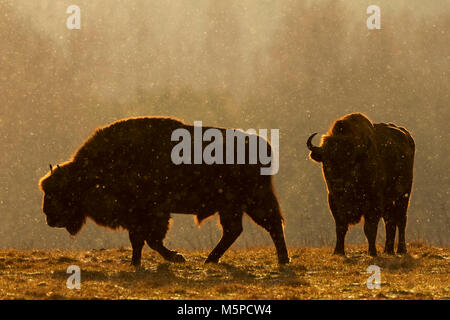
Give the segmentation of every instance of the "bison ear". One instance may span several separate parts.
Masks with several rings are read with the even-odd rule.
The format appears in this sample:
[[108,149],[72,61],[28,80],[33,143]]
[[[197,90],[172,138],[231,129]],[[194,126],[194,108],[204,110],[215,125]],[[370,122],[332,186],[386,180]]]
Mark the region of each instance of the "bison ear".
[[310,154],[310,158],[315,161],[317,162],[321,162],[323,161],[322,156],[322,154],[318,152],[311,152]]

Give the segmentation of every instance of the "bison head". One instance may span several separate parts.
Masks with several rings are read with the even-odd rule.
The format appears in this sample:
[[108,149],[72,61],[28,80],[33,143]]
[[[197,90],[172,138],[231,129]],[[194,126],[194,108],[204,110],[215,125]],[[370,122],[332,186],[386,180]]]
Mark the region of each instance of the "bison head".
[[77,204],[76,189],[72,182],[74,177],[71,173],[70,163],[55,167],[50,166],[50,172],[40,180],[39,185],[44,194],[43,203],[43,210],[46,216],[47,223],[50,227],[65,228],[72,235],[77,234],[80,230],[85,222],[85,217],[81,214]]
[[361,141],[359,138],[346,136],[325,136],[320,147],[312,145],[312,140],[316,134],[315,132],[307,141],[307,147],[311,152],[310,156],[314,161],[322,163],[324,176],[327,184],[329,193],[345,195],[349,195],[359,187],[369,173],[367,173],[367,161],[369,154],[370,143]]

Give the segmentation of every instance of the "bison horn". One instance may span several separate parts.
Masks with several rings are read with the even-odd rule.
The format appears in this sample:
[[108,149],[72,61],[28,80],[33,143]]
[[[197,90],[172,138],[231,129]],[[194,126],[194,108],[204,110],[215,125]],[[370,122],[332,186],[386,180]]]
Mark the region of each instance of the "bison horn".
[[52,172],[53,168],[52,164],[49,164],[50,172]]
[[315,152],[320,152],[320,147],[315,146],[312,144],[312,140],[317,134],[318,133],[314,133],[308,138],[307,142],[307,146],[310,151]]
[[312,140],[317,133],[313,133],[308,139],[307,142],[307,146],[308,148],[311,152],[310,156],[312,160],[319,162],[322,162],[323,160],[322,149],[321,147],[313,146],[312,141]]

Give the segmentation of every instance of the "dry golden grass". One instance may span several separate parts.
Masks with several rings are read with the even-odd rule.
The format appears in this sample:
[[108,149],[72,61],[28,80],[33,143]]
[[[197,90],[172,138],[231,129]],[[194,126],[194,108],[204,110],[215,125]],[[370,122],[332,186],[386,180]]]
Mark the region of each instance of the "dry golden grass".
[[[389,256],[382,254],[375,259],[367,255],[365,246],[348,246],[346,257],[333,256],[331,248],[289,248],[292,264],[281,268],[277,265],[273,248],[229,250],[218,265],[205,265],[206,251],[182,251],[189,262],[181,264],[167,263],[151,250],[143,250],[143,267],[137,271],[130,265],[131,249],[125,248],[106,250],[72,251],[50,250],[0,250],[0,299],[446,299],[450,299],[449,274],[449,264],[450,248],[439,248],[414,243],[408,246],[409,254],[402,256]],[[71,290],[66,287],[66,281],[69,276],[66,272],[68,265],[78,265],[81,269],[81,290]],[[369,290],[366,285],[368,265],[377,264],[381,269],[381,289]]]

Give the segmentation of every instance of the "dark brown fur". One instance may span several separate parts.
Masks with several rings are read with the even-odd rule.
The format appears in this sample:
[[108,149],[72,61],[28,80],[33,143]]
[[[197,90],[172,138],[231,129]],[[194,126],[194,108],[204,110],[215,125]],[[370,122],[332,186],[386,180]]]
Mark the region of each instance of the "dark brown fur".
[[372,256],[377,254],[375,245],[378,223],[381,216],[385,222],[386,232],[385,252],[393,255],[396,227],[399,231],[398,253],[406,253],[405,234],[408,204],[411,193],[413,177],[413,167],[415,148],[414,142],[407,130],[390,123],[382,123],[374,124],[364,115],[357,113],[347,115],[335,121],[328,133],[322,137],[321,147],[310,146],[312,159],[322,163],[324,178],[327,184],[329,205],[335,221],[337,238],[335,254],[344,254],[344,241],[349,225],[358,223],[363,215],[365,220],[364,230],[369,243],[369,252]]
[[[184,213],[196,215],[198,222],[218,212],[223,230],[222,239],[208,257],[207,262],[216,262],[238,237],[242,231],[242,216],[244,211],[258,224],[269,232],[276,246],[279,263],[285,263],[289,261],[284,238],[283,221],[277,198],[273,190],[272,177],[260,175],[261,165],[242,164],[238,165],[174,164],[171,160],[171,150],[178,142],[171,142],[171,133],[178,128],[184,128],[190,131],[193,140],[193,126],[171,118],[153,117],[145,117],[121,120],[98,130],[83,144],[70,161],[60,165],[40,180],[40,188],[44,192],[43,209],[49,225],[55,227],[64,227],[73,235],[79,231],[88,217],[100,225],[112,228],[122,227],[128,230],[133,250],[132,264],[139,266],[144,241],[166,259],[172,261],[185,261],[181,255],[164,247],[163,242],[167,232],[171,213]],[[224,129],[218,127],[225,137]]]

